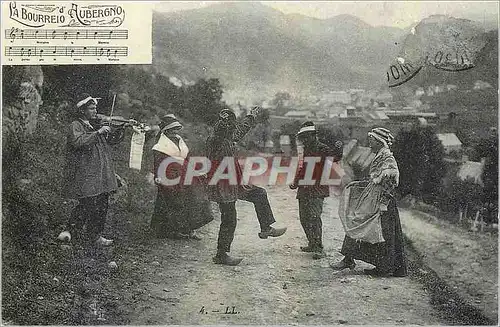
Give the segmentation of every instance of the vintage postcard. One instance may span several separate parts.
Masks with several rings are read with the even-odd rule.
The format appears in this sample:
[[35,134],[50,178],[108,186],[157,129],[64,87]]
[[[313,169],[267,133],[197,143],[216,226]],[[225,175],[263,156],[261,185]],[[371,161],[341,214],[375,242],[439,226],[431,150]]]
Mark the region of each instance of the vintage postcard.
[[498,325],[498,2],[381,1],[109,1],[2,1],[1,26],[2,110],[2,325]]

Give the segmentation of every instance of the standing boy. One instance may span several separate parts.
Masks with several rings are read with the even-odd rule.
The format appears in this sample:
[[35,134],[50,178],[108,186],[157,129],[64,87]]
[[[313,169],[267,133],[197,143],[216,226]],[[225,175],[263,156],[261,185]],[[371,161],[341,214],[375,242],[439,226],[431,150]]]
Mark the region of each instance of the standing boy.
[[[323,206],[324,198],[329,196],[329,185],[321,185],[321,179],[326,159],[331,156],[334,162],[338,162],[342,157],[342,143],[338,140],[333,149],[318,140],[315,126],[313,122],[308,121],[303,123],[297,135],[297,139],[303,143],[304,147],[304,165],[301,166],[290,189],[298,189],[297,194],[297,198],[299,202],[299,213],[300,221],[308,241],[308,245],[300,248],[302,252],[313,252],[313,259],[319,259],[325,257],[326,255],[323,249],[322,238],[322,222],[321,217]],[[305,179],[304,178],[310,164],[314,164],[312,179],[314,181],[313,185],[299,185],[299,180]],[[317,157],[319,162],[311,162],[312,157]]]

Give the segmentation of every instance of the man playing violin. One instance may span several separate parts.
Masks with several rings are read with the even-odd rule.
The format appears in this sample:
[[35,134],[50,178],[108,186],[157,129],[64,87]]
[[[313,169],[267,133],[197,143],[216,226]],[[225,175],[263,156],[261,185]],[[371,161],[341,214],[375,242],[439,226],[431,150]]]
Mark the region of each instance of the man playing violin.
[[[80,201],[71,214],[68,226],[68,230],[60,234],[58,238],[70,240],[72,235],[85,241],[105,246],[110,245],[113,241],[102,236],[107,216],[109,195],[118,189],[118,183],[112,163],[110,144],[116,144],[124,139],[124,129],[112,127],[101,122],[96,124],[98,99],[92,97],[88,94],[82,94],[76,104],[76,118],[69,126],[67,137],[67,165],[65,171],[64,191],[66,197]],[[84,225],[86,230],[83,235]]]

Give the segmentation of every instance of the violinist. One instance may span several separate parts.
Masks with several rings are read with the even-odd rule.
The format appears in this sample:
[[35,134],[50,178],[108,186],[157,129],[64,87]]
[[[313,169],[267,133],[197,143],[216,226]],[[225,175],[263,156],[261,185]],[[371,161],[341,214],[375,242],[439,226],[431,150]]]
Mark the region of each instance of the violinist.
[[[120,127],[116,128],[108,125],[103,119],[97,119],[97,107],[98,99],[84,93],[79,98],[76,104],[76,116],[68,128],[67,141],[67,165],[65,170],[64,193],[67,198],[78,200],[79,204],[73,210],[66,230],[59,235],[59,239],[71,240],[71,236],[83,241],[103,246],[111,245],[113,241],[102,236],[107,216],[109,195],[118,189],[118,183],[112,163],[111,150],[110,145],[119,143],[124,137],[124,129]],[[82,232],[85,226],[85,233]]]

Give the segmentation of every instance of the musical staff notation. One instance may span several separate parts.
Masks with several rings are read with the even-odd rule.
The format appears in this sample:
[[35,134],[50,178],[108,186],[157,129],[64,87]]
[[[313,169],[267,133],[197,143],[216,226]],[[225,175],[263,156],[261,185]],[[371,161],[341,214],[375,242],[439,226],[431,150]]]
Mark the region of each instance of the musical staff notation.
[[4,55],[8,56],[35,57],[52,56],[50,57],[57,56],[80,57],[84,56],[105,57],[128,57],[128,47],[124,46],[109,46],[105,47],[95,46],[6,46]]
[[101,30],[73,29],[26,29],[12,28],[5,30],[5,38],[13,41],[17,39],[28,40],[46,39],[47,40],[79,40],[118,39],[124,40],[128,38],[128,30],[115,30],[105,29]]

